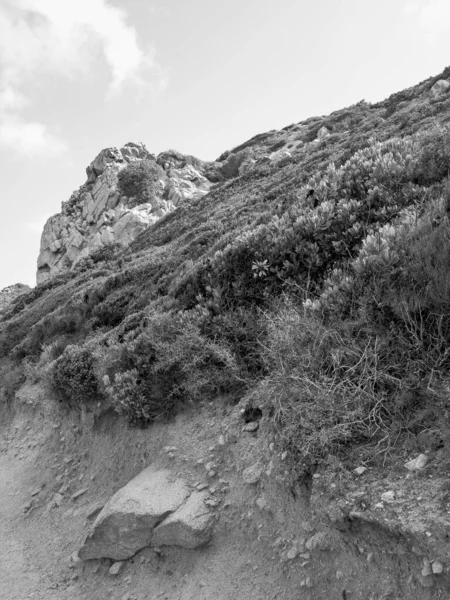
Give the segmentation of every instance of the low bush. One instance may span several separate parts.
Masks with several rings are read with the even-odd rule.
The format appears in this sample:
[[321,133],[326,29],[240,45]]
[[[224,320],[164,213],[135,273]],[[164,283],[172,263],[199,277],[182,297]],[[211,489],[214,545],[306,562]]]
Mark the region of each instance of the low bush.
[[120,191],[126,196],[136,198],[135,205],[155,200],[156,188],[156,182],[160,179],[164,177],[164,171],[157,163],[151,160],[145,159],[144,160],[136,161],[130,163],[118,173],[118,182]]
[[0,368],[0,403],[9,406],[13,403],[16,393],[24,382],[25,378],[24,369],[22,365],[15,364],[11,361],[8,360],[3,362]]
[[97,401],[101,398],[101,395],[95,373],[94,364],[94,357],[90,349],[82,346],[71,345],[66,347],[62,355],[57,359],[53,365],[49,375],[51,384],[61,401],[67,404],[71,407],[77,407]]
[[263,351],[268,373],[257,390],[258,396],[273,416],[274,423],[279,432],[282,447],[287,450],[292,458],[296,475],[301,477],[311,472],[331,455],[338,454],[349,445],[368,441],[385,429],[385,415],[389,410],[388,398],[395,392],[395,381],[379,366],[389,349],[387,340],[355,335],[355,330],[347,326],[326,327],[319,319],[307,315],[302,308],[289,303],[267,314],[268,337]]
[[143,425],[174,415],[180,406],[187,405],[209,398],[218,392],[238,384],[238,369],[234,357],[227,346],[210,340],[201,334],[195,315],[184,314],[156,314],[148,316],[146,326],[140,330],[133,330],[123,338],[122,342],[109,350],[110,356],[115,356],[113,368],[105,367],[104,382],[107,394],[119,413],[126,415],[131,424]]

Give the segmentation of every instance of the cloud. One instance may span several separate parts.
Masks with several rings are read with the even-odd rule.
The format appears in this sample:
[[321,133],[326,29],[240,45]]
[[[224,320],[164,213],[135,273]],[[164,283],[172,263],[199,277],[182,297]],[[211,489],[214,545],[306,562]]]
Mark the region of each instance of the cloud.
[[12,147],[22,153],[29,155],[47,151],[54,156],[65,151],[67,145],[48,129],[47,124],[25,118],[24,109],[29,113],[33,106],[32,100],[33,87],[42,75],[58,76],[68,80],[79,82],[84,77],[95,76],[95,68],[101,64],[108,74],[109,84],[106,92],[109,97],[119,93],[131,84],[138,88],[145,88],[152,77],[162,83],[161,70],[155,61],[152,49],[144,47],[140,44],[136,30],[127,21],[126,12],[104,0],[78,0],[74,3],[60,0],[0,0],[0,145]]
[[416,19],[426,38],[430,42],[435,43],[450,32],[450,3],[446,0],[423,0],[414,2],[408,2],[404,8],[406,14],[410,15]]
[[30,158],[39,155],[49,158],[56,157],[64,153],[67,149],[65,142],[50,133],[44,124],[37,122],[26,122],[22,120],[14,114],[5,114],[5,118],[0,120],[0,145],[9,148],[13,148],[18,152]]

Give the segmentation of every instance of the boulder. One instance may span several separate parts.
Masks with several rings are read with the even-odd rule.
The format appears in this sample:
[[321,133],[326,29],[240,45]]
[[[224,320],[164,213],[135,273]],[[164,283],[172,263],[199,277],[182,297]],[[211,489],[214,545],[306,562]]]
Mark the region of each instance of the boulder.
[[174,545],[186,548],[195,548],[203,545],[210,541],[212,531],[213,519],[213,515],[208,509],[204,502],[209,497],[209,492],[193,492],[186,502],[172,514],[165,519],[155,530],[151,542],[152,546]]
[[440,80],[439,80],[431,87],[430,92],[433,98],[436,99],[448,91],[450,84],[447,80],[442,79]]
[[330,131],[326,126],[322,126],[318,131],[316,137],[317,140],[321,140],[329,136],[331,132]]
[[177,510],[189,496],[189,491],[185,482],[180,479],[173,479],[169,470],[156,470],[152,467],[148,467],[121,489],[109,500],[92,525],[92,529],[79,552],[80,558],[84,560],[106,557],[118,561],[130,558],[140,550],[150,544],[153,534],[153,529],[159,525],[166,517]]

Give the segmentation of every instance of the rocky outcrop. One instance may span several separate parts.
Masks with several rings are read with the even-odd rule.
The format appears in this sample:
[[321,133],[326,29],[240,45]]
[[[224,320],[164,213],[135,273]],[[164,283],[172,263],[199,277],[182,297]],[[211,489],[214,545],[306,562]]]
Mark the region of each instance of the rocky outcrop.
[[[218,177],[217,170],[210,164],[173,152],[163,153],[156,158],[148,152],[143,144],[128,143],[122,149],[110,148],[102,150],[86,169],[87,181],[63,204],[61,213],[50,218],[44,226],[38,260],[37,283],[41,283],[50,277],[70,268],[103,246],[114,243],[126,246],[150,225],[169,212],[173,211],[181,202],[202,197],[208,192],[214,179]],[[131,161],[154,160],[163,167],[161,179],[156,182],[154,199],[136,206],[136,198],[129,198],[121,194],[118,184],[118,175]],[[202,172],[207,172],[209,179]]]
[[450,87],[450,82],[444,79],[440,79],[431,87],[430,91],[433,98],[436,99],[438,98],[447,92]]
[[7,308],[12,301],[18,296],[30,290],[30,287],[24,284],[19,283],[7,287],[0,290],[0,313]]
[[116,560],[124,560],[131,557],[146,546],[176,545],[188,548],[195,548],[208,542],[212,532],[213,515],[204,503],[208,493],[194,492],[190,494],[189,488],[183,480],[174,478],[168,470],[156,470],[152,467],[148,467],[113,496],[104,507],[93,524],[92,529],[79,552],[79,557],[83,560],[107,557]]

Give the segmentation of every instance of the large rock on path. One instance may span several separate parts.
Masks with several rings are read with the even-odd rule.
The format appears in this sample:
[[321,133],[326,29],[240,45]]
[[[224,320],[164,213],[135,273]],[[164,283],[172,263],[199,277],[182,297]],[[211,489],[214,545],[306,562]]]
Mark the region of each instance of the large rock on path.
[[208,542],[211,536],[211,530],[213,523],[213,515],[207,508],[204,502],[210,493],[207,492],[194,492],[184,504],[176,511],[164,520],[155,530],[151,542],[153,546],[175,545],[187,548],[196,548]]
[[152,467],[148,467],[113,496],[107,503],[94,522],[92,530],[78,554],[82,560],[106,557],[119,561],[129,558],[135,554],[144,547],[149,545],[155,527],[183,504],[190,494],[186,484],[180,479],[172,481],[168,470],[155,471]]
[[152,467],[148,467],[113,496],[104,507],[93,524],[92,529],[79,552],[79,557],[84,560],[90,559],[107,558],[120,561],[131,557],[146,546],[176,545],[188,548],[195,548],[208,542],[212,534],[213,515],[208,509],[204,502],[209,493],[190,492],[186,483],[181,479],[174,479],[169,470],[156,470]]

